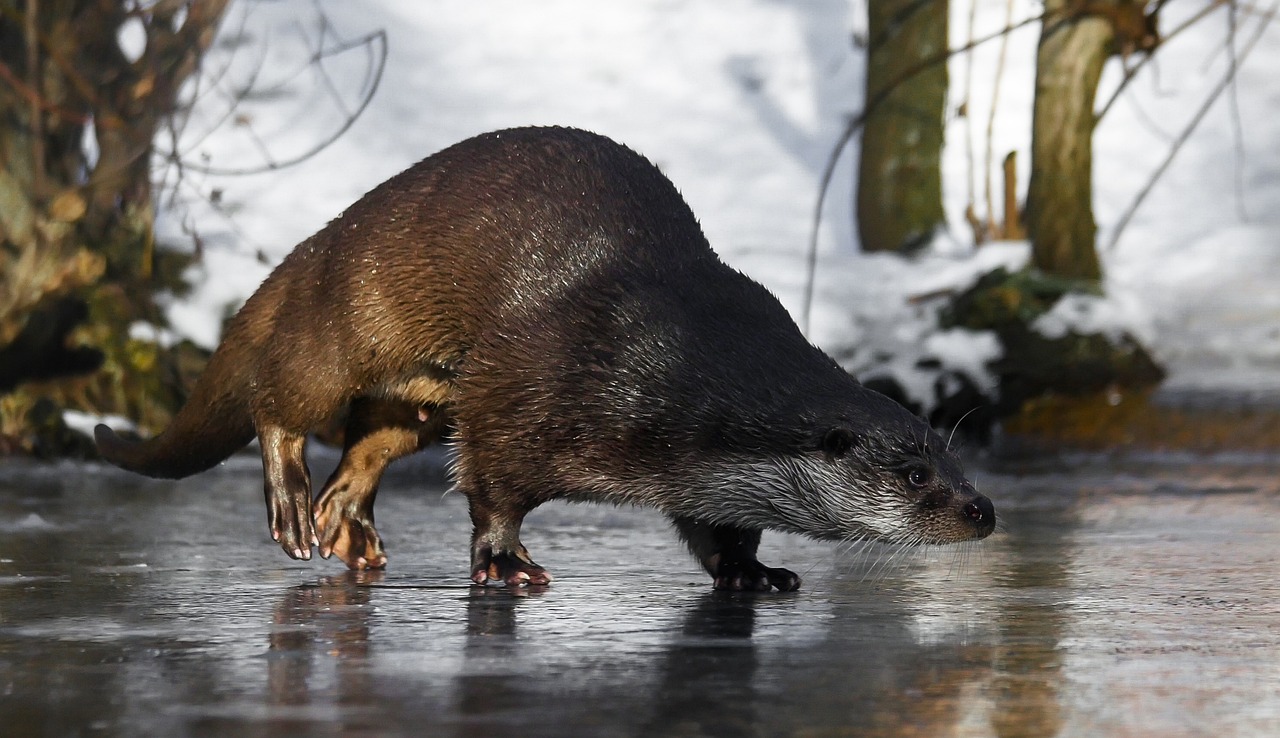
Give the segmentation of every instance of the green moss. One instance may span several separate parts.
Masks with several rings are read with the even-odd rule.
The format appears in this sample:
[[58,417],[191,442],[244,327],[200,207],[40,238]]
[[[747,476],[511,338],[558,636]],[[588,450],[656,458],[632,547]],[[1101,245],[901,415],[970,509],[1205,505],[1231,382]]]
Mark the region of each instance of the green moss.
[[1142,345],[1130,335],[1113,338],[1105,335],[1070,333],[1058,338],[1045,337],[1031,326],[1068,293],[1100,294],[1095,283],[1049,276],[1031,269],[1014,272],[998,269],[980,278],[973,288],[957,296],[943,312],[940,322],[944,327],[994,331],[1003,346],[1003,356],[990,366],[1000,379],[1000,394],[995,409],[998,415],[1016,414],[1024,403],[1038,397],[1057,394],[1078,395],[1098,392],[1110,387],[1135,388],[1151,387],[1161,381],[1165,374]]
[[972,288],[956,297],[943,312],[940,321],[943,327],[962,327],[974,330],[1006,330],[1014,326],[1026,327],[1052,308],[1062,297],[1071,292],[1100,295],[1100,291],[1095,283],[1052,276],[1033,270],[1010,271],[999,268],[980,278]]
[[[165,328],[163,315],[152,297],[157,291],[179,294],[187,289],[180,276],[191,262],[191,256],[161,250],[153,263],[158,267],[147,279],[117,268],[108,270],[108,276],[96,285],[82,290],[73,298],[83,303],[85,316],[66,336],[67,347],[86,347],[102,354],[102,365],[92,373],[28,381],[4,397],[0,409],[0,452],[23,453],[40,456],[94,456],[94,448],[88,439],[67,428],[60,418],[64,408],[99,414],[117,414],[131,419],[147,432],[155,432],[167,425],[185,399],[185,389],[206,364],[208,354],[186,341],[167,348],[144,338],[130,336],[130,328],[141,320]],[[125,236],[109,250],[109,261],[139,244]]]

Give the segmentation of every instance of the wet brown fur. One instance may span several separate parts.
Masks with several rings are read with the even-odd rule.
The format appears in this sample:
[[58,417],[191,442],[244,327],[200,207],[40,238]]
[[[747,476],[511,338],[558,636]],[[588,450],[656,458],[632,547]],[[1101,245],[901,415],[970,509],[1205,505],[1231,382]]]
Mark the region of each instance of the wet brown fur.
[[[258,435],[271,532],[290,556],[309,559],[312,545],[356,568],[384,566],[387,560],[371,514],[379,480],[388,463],[457,430],[457,486],[468,497],[473,524],[472,579],[516,584],[549,582],[518,540],[523,515],[549,498],[648,503],[665,510],[720,587],[795,589],[799,577],[755,561],[761,527],[775,527],[827,538],[850,538],[862,529],[820,500],[788,499],[787,488],[837,462],[854,485],[902,487],[899,464],[927,464],[937,489],[927,502],[929,540],[959,540],[986,535],[995,519],[972,508],[978,497],[927,427],[884,398],[861,387],[800,335],[785,311],[767,291],[716,259],[688,207],[670,182],[644,158],[604,137],[571,129],[518,129],[479,136],[442,151],[380,185],[288,255],[230,323],[220,345],[173,425],[151,441],[131,444],[100,425],[96,436],[105,459],[151,476],[181,477],[209,468]],[[303,452],[306,435],[343,410],[348,412],[343,459],[314,502]],[[709,486],[762,463],[750,487],[690,489],[691,477],[706,476]],[[800,471],[769,460],[802,454]],[[862,457],[863,446],[891,455]],[[768,497],[771,482],[779,483],[778,499]]]

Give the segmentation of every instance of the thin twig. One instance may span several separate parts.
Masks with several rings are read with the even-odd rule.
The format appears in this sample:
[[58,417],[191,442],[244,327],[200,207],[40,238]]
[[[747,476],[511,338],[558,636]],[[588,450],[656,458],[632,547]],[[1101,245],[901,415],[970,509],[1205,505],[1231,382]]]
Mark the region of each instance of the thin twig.
[[1176,155],[1202,121],[1218,98],[1232,83],[1237,70],[1264,34],[1268,26],[1280,9],[1280,0],[1277,0],[1261,18],[1254,34],[1236,55],[1237,65],[1220,80],[1175,141],[1167,155],[1118,221],[1107,247],[1107,251],[1114,251],[1123,232],[1140,206],[1167,169]]
[[358,105],[345,118],[342,125],[335,131],[300,154],[279,162],[267,161],[265,165],[259,167],[225,168],[205,165],[197,162],[186,162],[186,169],[212,175],[235,176],[261,173],[291,166],[311,158],[334,142],[349,130],[371,102],[381,82],[387,58],[387,37],[385,31],[379,30],[325,51],[324,57],[334,56],[352,49],[363,47],[371,50],[374,56],[373,65]]
[[1139,122],[1154,136],[1164,142],[1168,143],[1174,141],[1174,136],[1162,127],[1160,123],[1151,117],[1151,116],[1138,100],[1131,96],[1129,100],[1131,107]]
[[[1095,116],[1095,127],[1101,121],[1137,74],[1147,63],[1154,63],[1156,56],[1155,51],[1202,20],[1223,4],[1224,0],[1215,0],[1168,33],[1162,34],[1156,46],[1145,53],[1142,59],[1133,66],[1126,69],[1123,78],[1101,109]],[[1154,13],[1158,12],[1168,0],[1158,0]]]
[[1231,80],[1228,90],[1229,116],[1232,121],[1233,146],[1235,157],[1235,197],[1238,217],[1243,221],[1248,221],[1248,214],[1245,202],[1244,181],[1244,134],[1238,96],[1237,74],[1238,60],[1235,44],[1238,31],[1238,6],[1236,0],[1228,0],[1228,32],[1227,47],[1229,76]]
[[[226,103],[226,107],[218,119],[208,126],[203,134],[189,144],[185,151],[177,151],[178,142],[174,141],[174,149],[169,155],[185,159],[226,123],[236,117],[239,107],[254,93],[258,91],[256,86],[258,78],[265,66],[265,58],[268,53],[268,45],[265,41],[261,47],[260,59],[253,65],[249,78],[236,89],[228,91],[221,80],[214,80],[210,92],[220,94]],[[227,70],[231,66],[229,60]],[[224,70],[225,75],[230,72]],[[196,105],[194,100],[192,106]]]
[[[984,192],[987,208],[987,220],[989,224],[994,222],[994,203],[992,193],[992,162],[994,143],[994,130],[1003,75],[1006,65],[1009,34],[1004,34],[1001,38],[999,48],[991,101],[986,130],[986,155],[984,159]],[[1014,5],[1013,0],[1006,0],[1006,27],[1012,23]]]
[[[187,97],[180,105],[175,102],[174,109],[168,117],[169,139],[167,149],[161,158],[165,165],[158,181],[167,183],[171,169],[176,169],[179,182],[184,175],[183,159],[179,151],[179,144],[191,121],[191,114],[197,104],[207,95],[221,93],[222,82],[228,75],[243,45],[237,43],[216,71],[206,75],[204,67],[208,57],[207,51],[202,51],[197,63],[197,73],[193,75]],[[191,148],[196,148],[220,125],[235,112],[232,106],[223,118],[197,139]],[[240,14],[239,26],[235,33],[235,38],[243,38],[252,10]],[[170,207],[176,202],[177,186],[171,189]],[[255,66],[255,75],[262,64]]]
[[[976,188],[975,175],[976,171],[972,137],[972,117],[973,113],[972,96],[972,83],[974,60],[974,54],[966,55],[964,82],[964,105],[965,109],[964,126],[965,153],[968,170],[967,182],[968,186],[967,201],[971,207],[975,200]],[[978,0],[970,0],[966,40],[971,42],[975,35]]]

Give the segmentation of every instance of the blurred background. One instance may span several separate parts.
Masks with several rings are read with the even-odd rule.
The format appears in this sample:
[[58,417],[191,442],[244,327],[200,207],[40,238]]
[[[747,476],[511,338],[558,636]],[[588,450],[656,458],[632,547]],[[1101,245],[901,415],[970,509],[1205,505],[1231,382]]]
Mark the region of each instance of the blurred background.
[[1017,448],[1274,448],[1280,435],[1270,417],[1280,383],[1280,151],[1280,35],[1273,5],[1199,0],[983,0],[641,1],[625,3],[523,2],[180,0],[97,2],[3,0],[0,41],[0,452],[24,456],[93,456],[84,431],[102,416],[150,434],[165,426],[218,339],[221,326],[286,252],[374,185],[448,144],[487,130],[524,125],[569,125],[601,132],[652,158],[683,191],[719,254],[776,292],[811,338],[863,381],[977,443]]

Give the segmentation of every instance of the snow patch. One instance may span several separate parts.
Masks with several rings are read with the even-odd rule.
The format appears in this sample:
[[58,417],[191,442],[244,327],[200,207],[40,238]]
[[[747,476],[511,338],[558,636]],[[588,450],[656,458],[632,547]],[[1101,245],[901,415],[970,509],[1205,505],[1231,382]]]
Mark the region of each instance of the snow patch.
[[131,16],[125,20],[117,30],[116,37],[118,46],[122,54],[130,64],[136,63],[145,54],[147,43],[147,34],[143,20],[136,16]]
[[137,321],[129,326],[129,336],[131,340],[144,341],[154,343],[163,348],[170,348],[180,340],[177,334],[170,330],[146,321]]
[[938,313],[947,300],[971,288],[981,277],[997,269],[1016,270],[1026,265],[1029,255],[1027,242],[997,242],[957,257],[946,248],[930,249],[912,258],[894,254],[843,254],[827,257],[822,262],[812,319],[812,340],[828,349],[845,368],[862,379],[893,378],[911,399],[928,413],[938,402],[939,381],[950,371],[962,373],[983,393],[993,393],[998,381],[986,365],[1001,355],[1000,343],[993,333],[939,328]]
[[190,267],[184,277],[195,286],[191,294],[182,299],[172,301],[167,307],[166,316],[175,335],[185,338],[206,349],[213,350],[219,341],[223,321],[237,310],[270,272],[270,267],[262,263],[254,256],[237,251],[219,249],[206,251],[202,261]]
[[79,410],[65,409],[62,413],[62,419],[69,428],[90,438],[94,437],[94,428],[99,424],[105,424],[117,431],[131,431],[136,432],[137,428],[132,421],[122,416],[111,414],[102,415],[87,413]]
[[1002,356],[1002,346],[994,331],[975,331],[959,328],[933,333],[924,340],[924,353],[937,358],[945,367],[958,371],[970,379],[982,393],[988,396],[995,396],[998,384],[997,379],[986,366]]
[[1150,342],[1155,333],[1149,317],[1139,302],[1131,296],[1122,293],[1103,296],[1081,293],[1070,293],[1065,295],[1047,312],[1038,317],[1032,324],[1031,328],[1046,338],[1054,340],[1063,338],[1069,334],[1084,335],[1098,334],[1104,336],[1114,345],[1127,335],[1137,338],[1140,342]]

